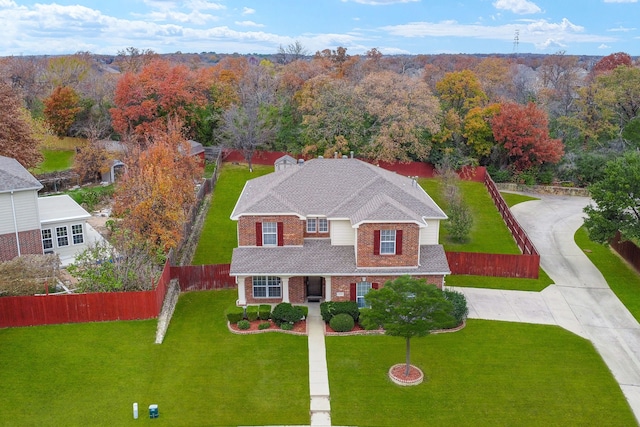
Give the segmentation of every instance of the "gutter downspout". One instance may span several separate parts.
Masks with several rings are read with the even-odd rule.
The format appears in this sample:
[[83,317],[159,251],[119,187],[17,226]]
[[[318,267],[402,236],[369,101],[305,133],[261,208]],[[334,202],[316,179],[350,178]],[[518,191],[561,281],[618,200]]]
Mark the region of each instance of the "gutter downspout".
[[16,240],[18,256],[21,256],[21,251],[19,239],[19,235],[17,221],[15,209],[14,198],[14,192],[13,189],[10,193],[11,199],[12,210],[14,225]]

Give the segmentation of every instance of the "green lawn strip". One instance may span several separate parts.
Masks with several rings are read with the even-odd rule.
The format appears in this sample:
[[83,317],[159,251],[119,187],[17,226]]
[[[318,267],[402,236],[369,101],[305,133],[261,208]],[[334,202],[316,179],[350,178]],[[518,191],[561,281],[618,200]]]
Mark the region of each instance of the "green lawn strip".
[[558,327],[552,326],[469,320],[466,328],[459,332],[412,339],[412,362],[425,372],[425,382],[417,386],[403,387],[394,384],[387,378],[387,370],[394,364],[404,362],[405,340],[397,337],[377,336],[326,337],[333,424],[340,425],[408,426],[413,425],[448,426],[486,426],[509,425],[527,426],[572,425],[637,425],[634,417],[618,385],[591,343]]
[[212,197],[211,205],[209,209],[192,263],[194,265],[230,263],[232,251],[237,245],[236,222],[229,219],[234,207],[247,180],[261,176],[274,171],[273,166],[253,165],[253,172],[249,172],[248,166],[244,164],[236,165],[228,163],[224,163]]
[[586,254],[591,261],[600,271],[613,291],[635,318],[640,322],[640,275],[627,263],[607,246],[594,242],[589,239],[587,230],[582,226],[576,233],[574,237],[576,243]]
[[[306,337],[273,333],[254,335],[234,335],[228,331],[223,313],[236,297],[235,290],[186,293],[181,296],[164,344],[154,345],[156,321],[90,323],[0,330],[0,359],[6,361],[0,371],[0,426],[78,425],[105,426],[147,424],[173,426],[214,425],[275,425],[308,423],[308,358]],[[160,419],[148,420],[148,404],[159,404]],[[141,420],[132,420],[132,402],[139,402]]]
[[72,167],[75,155],[75,151],[71,150],[57,150],[43,149],[42,152],[44,159],[37,167],[31,170],[32,173],[37,174],[67,170]]
[[539,198],[529,196],[521,194],[512,193],[504,192],[500,192],[503,198],[507,204],[507,206],[512,207],[517,204],[527,201],[535,200],[539,200]]
[[[463,199],[469,207],[474,219],[469,241],[465,243],[454,243],[449,240],[445,221],[441,224],[440,233],[440,240],[443,244],[446,251],[457,252],[471,252],[513,254],[519,254],[520,252],[514,240],[501,217],[483,183],[468,181],[460,181],[459,183]],[[437,179],[423,179],[418,181],[427,192],[446,213],[447,206],[441,194],[441,182]]]
[[500,277],[480,276],[466,275],[451,275],[446,277],[446,286],[462,287],[481,288],[509,290],[532,291],[537,292],[541,291],[554,282],[541,267],[539,270],[539,279],[533,279],[516,278]]

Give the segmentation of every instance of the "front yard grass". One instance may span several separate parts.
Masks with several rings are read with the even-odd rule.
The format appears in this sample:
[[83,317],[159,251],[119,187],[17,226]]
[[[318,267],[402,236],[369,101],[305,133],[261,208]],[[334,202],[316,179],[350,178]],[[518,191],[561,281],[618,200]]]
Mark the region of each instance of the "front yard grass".
[[450,275],[446,277],[446,285],[449,286],[510,290],[531,291],[537,292],[541,291],[554,282],[541,267],[539,270],[539,278],[535,279],[500,277],[465,275]]
[[610,287],[616,295],[632,314],[636,320],[640,322],[640,274],[635,270],[609,247],[604,245],[599,244],[590,240],[587,231],[583,225],[576,233],[574,237],[577,245],[585,252],[587,256],[603,275]]
[[[164,343],[160,345],[154,344],[157,320],[76,324],[6,329],[0,330],[0,359],[4,362],[0,368],[0,426],[119,426],[147,424],[171,426],[220,425],[262,425],[309,424],[308,354],[306,337],[274,333],[257,335],[233,335],[228,331],[223,312],[237,297],[235,290],[185,293],[181,296]],[[147,407],[151,404],[159,404],[160,418],[149,420]],[[132,416],[132,402],[139,402],[140,419],[134,420]]]
[[404,362],[404,340],[398,337],[376,336],[326,337],[331,394],[332,422],[337,425],[409,426],[414,425],[455,426],[498,426],[637,425],[634,417],[618,385],[591,343],[558,327],[477,320],[469,320],[465,329],[459,332],[412,339],[412,362],[425,372],[425,382],[417,386],[401,387],[394,384],[387,378],[387,371],[394,364]]
[[192,265],[231,263],[232,250],[237,246],[236,222],[229,218],[247,180],[255,178],[274,171],[273,166],[253,165],[253,172],[250,172],[246,164],[236,164],[224,163],[220,172],[219,178],[213,193],[212,199],[194,257],[192,261]]

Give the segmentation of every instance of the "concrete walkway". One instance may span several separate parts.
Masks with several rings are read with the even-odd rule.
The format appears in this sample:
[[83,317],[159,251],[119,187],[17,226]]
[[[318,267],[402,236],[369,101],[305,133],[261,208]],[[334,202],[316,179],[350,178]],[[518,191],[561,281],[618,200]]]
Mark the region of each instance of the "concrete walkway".
[[325,343],[325,324],[320,314],[320,308],[319,303],[308,303],[309,309],[307,320],[308,339],[309,369],[310,407],[310,412],[311,426],[331,426],[330,405],[330,397],[327,365]]
[[602,275],[573,240],[574,233],[582,225],[584,216],[582,209],[589,203],[589,199],[578,197],[535,195],[542,199],[518,204],[512,210],[517,219],[526,231],[541,255],[541,265],[555,283],[539,293],[465,288],[456,288],[467,296],[471,318],[545,324],[556,324],[591,341],[617,380],[638,421],[640,422],[640,325],[610,289]]

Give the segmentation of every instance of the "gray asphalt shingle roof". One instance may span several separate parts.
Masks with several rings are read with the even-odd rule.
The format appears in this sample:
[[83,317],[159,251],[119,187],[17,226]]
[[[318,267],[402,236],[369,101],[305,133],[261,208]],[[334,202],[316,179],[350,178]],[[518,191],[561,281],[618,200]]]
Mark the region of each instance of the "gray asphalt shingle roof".
[[17,160],[8,157],[0,156],[0,193],[13,191],[34,190],[39,190],[43,187],[41,183],[22,166]]
[[305,239],[303,246],[261,247],[239,247],[234,249],[230,271],[230,275],[370,275],[400,275],[407,274],[418,275],[449,274],[450,271],[444,250],[441,245],[425,245],[420,247],[420,263],[419,267],[375,268],[356,268],[355,251],[353,246],[332,246],[329,239]]
[[447,219],[446,215],[423,189],[411,179],[356,159],[312,159],[299,166],[291,167],[247,182],[232,214],[232,220],[244,215],[275,214],[285,214],[296,213],[304,217],[311,215],[320,215],[329,218],[350,218],[353,225],[363,221],[413,221],[424,224],[424,218],[437,219]]

